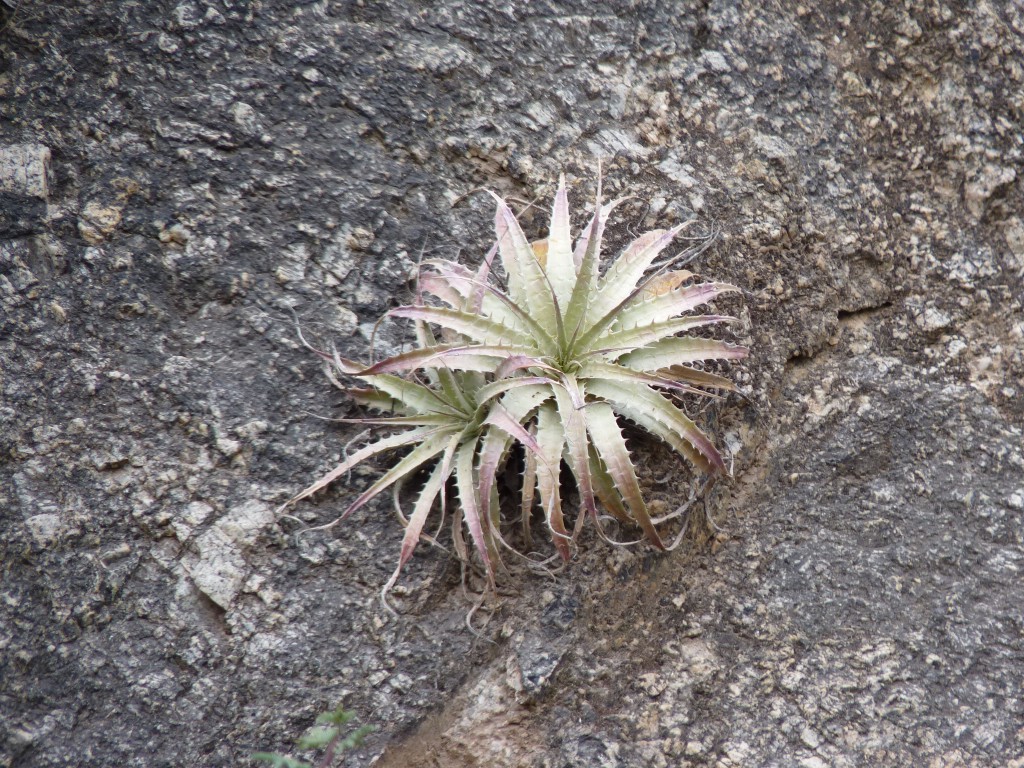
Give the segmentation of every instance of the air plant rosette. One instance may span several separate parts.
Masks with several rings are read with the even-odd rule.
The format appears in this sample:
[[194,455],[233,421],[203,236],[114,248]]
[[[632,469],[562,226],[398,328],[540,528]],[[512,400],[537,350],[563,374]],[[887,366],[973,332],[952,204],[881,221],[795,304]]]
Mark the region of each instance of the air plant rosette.
[[[571,235],[569,205],[563,176],[556,192],[547,240],[530,243],[508,204],[494,193],[496,243],[475,270],[451,260],[431,259],[421,265],[416,303],[389,311],[388,315],[414,321],[417,347],[368,366],[324,352],[333,381],[379,415],[357,421],[372,427],[398,430],[348,455],[339,465],[286,503],[291,505],[327,487],[362,462],[384,452],[405,450],[405,454],[351,502],[336,524],[386,490],[427,472],[407,516],[396,502],[405,531],[397,568],[382,592],[386,596],[420,541],[433,510],[451,511],[454,548],[465,563],[475,557],[492,592],[504,552],[519,552],[503,531],[510,522],[499,497],[499,478],[511,456],[522,456],[521,496],[514,512],[529,543],[531,516],[538,502],[558,557],[567,562],[584,521],[591,520],[604,537],[601,509],[625,526],[638,528],[655,549],[669,549],[646,503],[622,429],[627,421],[665,442],[709,482],[729,473],[720,451],[681,407],[681,399],[737,390],[730,380],[706,369],[707,362],[745,358],[746,348],[691,332],[735,320],[725,315],[695,313],[698,308],[739,288],[723,282],[701,282],[679,264],[690,252],[655,263],[690,222],[640,235],[601,273],[601,245],[608,217],[621,200],[601,203],[600,180],[593,216],[574,243]],[[568,528],[560,479],[563,464],[572,472],[580,508],[572,529]]]

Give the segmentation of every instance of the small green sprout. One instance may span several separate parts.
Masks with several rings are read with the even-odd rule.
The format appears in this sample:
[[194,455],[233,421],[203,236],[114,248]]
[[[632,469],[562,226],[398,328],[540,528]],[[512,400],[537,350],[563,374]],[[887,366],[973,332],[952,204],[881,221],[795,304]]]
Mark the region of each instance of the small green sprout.
[[[303,751],[324,749],[324,753],[317,764],[317,768],[328,768],[332,765],[337,754],[361,746],[366,737],[374,730],[373,726],[361,726],[342,738],[342,729],[354,719],[354,713],[339,706],[336,710],[319,715],[314,726],[309,729],[297,742],[297,748]],[[275,768],[314,768],[311,764],[291,757],[274,753],[257,752],[251,755],[250,759],[269,763]]]

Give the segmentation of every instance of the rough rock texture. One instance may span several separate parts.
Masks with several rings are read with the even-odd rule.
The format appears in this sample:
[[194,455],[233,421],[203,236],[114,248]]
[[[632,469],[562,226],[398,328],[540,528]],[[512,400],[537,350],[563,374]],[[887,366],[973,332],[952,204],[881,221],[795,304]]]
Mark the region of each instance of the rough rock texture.
[[[284,749],[319,713],[341,700],[379,730],[345,764],[395,766],[1024,766],[1024,439],[1024,196],[1024,11],[1019,4],[636,2],[338,2],[205,0],[77,3],[0,3],[0,766],[237,765],[254,749]],[[296,537],[299,523],[330,522],[352,490],[342,486],[280,520],[275,506],[336,461],[355,431],[316,418],[350,414],[295,333],[365,358],[378,315],[406,295],[420,254],[479,256],[488,245],[488,202],[468,193],[481,184],[526,201],[550,195],[559,170],[568,171],[576,200],[590,196],[597,157],[604,159],[608,191],[634,193],[612,236],[693,217],[723,235],[697,268],[747,290],[739,333],[755,350],[733,373],[748,396],[704,412],[705,423],[735,453],[735,477],[707,501],[721,531],[711,544],[666,556],[584,540],[577,562],[555,581],[524,576],[479,637],[467,631],[457,565],[442,551],[421,549],[396,592],[402,618],[389,617],[376,598],[397,554],[400,530],[384,501],[332,530]],[[687,492],[663,448],[635,441],[650,494],[668,507]],[[401,332],[383,327],[377,346],[401,344]]]

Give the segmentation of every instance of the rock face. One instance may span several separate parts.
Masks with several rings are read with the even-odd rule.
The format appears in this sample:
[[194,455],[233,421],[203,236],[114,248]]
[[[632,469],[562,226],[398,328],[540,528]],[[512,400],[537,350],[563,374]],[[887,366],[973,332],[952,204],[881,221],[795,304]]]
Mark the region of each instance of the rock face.
[[[767,8],[756,2],[434,3],[189,0],[184,2],[0,3],[0,766],[239,765],[255,749],[285,749],[317,714],[342,702],[378,730],[345,764],[393,766],[1024,766],[1024,405],[1024,198],[1022,194],[1024,11],[1016,4],[825,3]],[[402,344],[402,329],[373,326],[382,312],[410,293],[416,262],[432,253],[476,259],[487,249],[490,211],[479,185],[525,201],[549,197],[563,169],[578,200],[590,197],[597,158],[603,159],[607,194],[633,194],[611,237],[691,218],[722,236],[695,268],[746,290],[738,332],[755,353],[731,372],[746,393],[703,412],[705,423],[735,454],[734,477],[706,501],[720,531],[712,543],[662,555],[584,540],[577,561],[554,581],[524,575],[479,637],[468,630],[457,565],[445,552],[421,548],[394,595],[403,614],[391,618],[376,599],[396,560],[401,532],[386,501],[329,530],[299,534],[306,525],[330,522],[373,467],[282,519],[274,508],[336,462],[357,431],[316,418],[354,415],[297,336],[357,358]],[[636,439],[645,485],[662,505],[679,505],[688,487],[663,449]]]

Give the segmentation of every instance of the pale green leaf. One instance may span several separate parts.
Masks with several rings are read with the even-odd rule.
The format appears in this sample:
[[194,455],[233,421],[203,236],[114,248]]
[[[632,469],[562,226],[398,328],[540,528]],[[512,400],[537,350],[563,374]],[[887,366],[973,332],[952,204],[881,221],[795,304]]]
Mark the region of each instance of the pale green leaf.
[[368,735],[375,730],[374,726],[369,725],[365,725],[358,728],[343,739],[338,744],[338,751],[340,752],[356,748],[362,745]]
[[507,391],[502,400],[502,404],[514,419],[525,424],[531,413],[544,402],[552,397],[551,387],[546,384],[537,384]]
[[476,395],[478,405],[484,405],[492,399],[514,389],[526,386],[547,385],[551,382],[551,378],[540,376],[524,376],[517,378],[510,378],[500,379],[484,386],[479,389]]
[[341,726],[345,725],[355,718],[355,713],[346,709],[342,706],[340,706],[332,711],[322,713],[316,717],[316,723],[326,725],[331,724]]
[[600,256],[601,234],[604,224],[598,200],[597,212],[592,220],[585,238],[581,238],[581,243],[586,242],[579,266],[579,272],[566,310],[565,321],[565,331],[570,337],[569,343],[574,343],[581,331],[596,289]]
[[384,438],[361,449],[349,456],[333,470],[295,496],[283,505],[282,509],[298,501],[308,497],[329,485],[341,476],[363,461],[380,453],[415,444],[434,438],[442,431],[436,427],[424,427],[414,429]]
[[684,381],[695,386],[721,389],[729,391],[738,391],[736,385],[727,378],[701,370],[681,365],[677,365],[658,371],[661,376],[670,377],[679,381]]
[[641,289],[635,297],[630,300],[627,306],[641,302],[648,301],[678,288],[685,282],[694,277],[694,273],[683,269],[659,273],[651,276],[641,284]]
[[541,502],[555,546],[561,557],[566,561],[570,560],[569,536],[564,523],[560,490],[560,470],[565,436],[565,432],[556,407],[553,403],[545,403],[538,411],[536,430],[536,438],[539,449],[537,453],[537,476]]
[[587,316],[589,325],[595,325],[610,312],[630,296],[644,274],[661,252],[688,224],[688,222],[668,230],[654,230],[643,235],[628,246],[600,280],[596,295]]
[[546,272],[558,303],[562,309],[567,308],[576,280],[576,273],[572,252],[568,202],[564,174],[560,178],[553,206],[547,248]]
[[[537,456],[535,452],[526,451],[524,457],[524,467],[520,505],[521,526],[524,539],[528,547],[532,544],[531,527],[531,517],[535,496],[537,476]],[[535,434],[535,426],[533,430]]]
[[635,370],[595,358],[591,358],[583,366],[578,374],[578,378],[585,380],[604,379],[628,385],[645,385],[655,387],[662,387],[685,393],[708,397],[718,397],[683,383],[670,376],[659,375]]
[[433,470],[421,490],[408,521],[401,548],[398,566],[382,590],[382,597],[386,595],[397,581],[403,568],[413,554],[418,543],[427,517],[451,472],[451,459],[458,444],[458,436],[454,436],[448,440],[442,459]]
[[489,531],[484,527],[489,525],[488,519],[480,514],[479,497],[474,469],[475,443],[466,443],[461,446],[456,455],[456,485],[464,518],[485,569],[490,587],[494,590],[494,564],[492,560],[492,552],[497,556]]
[[611,406],[602,402],[594,402],[586,408],[587,426],[600,458],[603,462],[619,494],[625,501],[629,508],[632,518],[646,534],[649,541],[657,548],[664,549],[664,545],[652,522],[637,479],[625,442]]
[[623,500],[605,466],[592,442],[591,442],[588,449],[592,482],[595,494],[605,508],[609,512],[621,523],[632,524],[633,520],[623,504]]
[[596,522],[597,512],[589,462],[586,424],[582,404],[585,397],[584,386],[571,376],[564,376],[562,385],[553,387],[558,414],[561,420],[565,436],[565,447],[569,460],[570,467],[576,479],[584,509]]
[[[370,383],[376,384],[376,375],[444,367],[454,371],[491,372],[505,358],[530,355],[535,352],[531,347],[470,344],[454,344],[413,350],[393,356],[355,374],[366,379]],[[436,392],[431,398],[439,401]],[[425,401],[418,398],[417,404]],[[397,398],[406,396],[395,394]],[[395,389],[402,389],[396,384]],[[405,398],[404,402],[412,403]],[[397,379],[403,382],[407,380]]]
[[658,370],[706,360],[741,359],[747,355],[747,348],[716,340],[699,338],[678,338],[672,337],[629,352],[618,359],[619,364],[632,369],[649,371]]
[[438,457],[444,450],[452,435],[453,430],[446,429],[425,439],[388,470],[353,502],[342,515],[343,520],[393,484],[408,477],[424,464]]
[[550,284],[527,239],[509,206],[495,194],[497,205],[495,228],[501,257],[508,279],[508,295],[512,302],[522,308],[544,328],[555,329],[561,324],[561,319],[556,309],[554,297]]
[[438,307],[418,306],[406,306],[390,310],[389,315],[396,317],[423,320],[462,334],[474,342],[485,345],[504,346],[529,346],[533,340],[523,332],[496,321],[463,311]]
[[684,413],[661,394],[645,386],[631,386],[607,380],[593,380],[587,383],[590,393],[611,402],[615,410],[665,440],[702,471],[725,474],[726,469],[720,454],[707,436]]
[[639,301],[635,299],[623,309],[611,328],[615,330],[623,330],[655,323],[666,321],[713,300],[724,293],[740,291],[737,287],[724,283],[700,283],[667,292],[659,296]]
[[421,384],[384,373],[379,374],[363,372],[360,376],[365,381],[388,397],[392,398],[413,411],[420,414],[433,413],[441,413],[455,415],[459,414],[459,409],[452,404],[445,401],[439,392]]
[[344,389],[354,402],[360,405],[382,411],[397,413],[408,413],[407,407],[399,401],[375,389],[369,388],[349,388],[339,382],[335,382],[338,387]]
[[[574,250],[574,261],[581,275],[585,274],[582,268],[587,251],[592,247],[599,261],[604,230],[611,213],[618,205],[629,198],[619,198],[604,205],[600,205],[601,193],[599,180],[596,201],[595,212],[580,235]],[[595,223],[596,225],[596,241],[591,241],[595,234]],[[596,271],[594,275],[596,281]]]
[[624,352],[641,347],[645,347],[661,340],[673,337],[678,333],[713,324],[732,321],[736,319],[728,316],[708,315],[689,315],[633,328],[609,332],[595,339],[590,347],[581,349],[579,353],[592,352],[603,354],[612,359],[619,357]]

